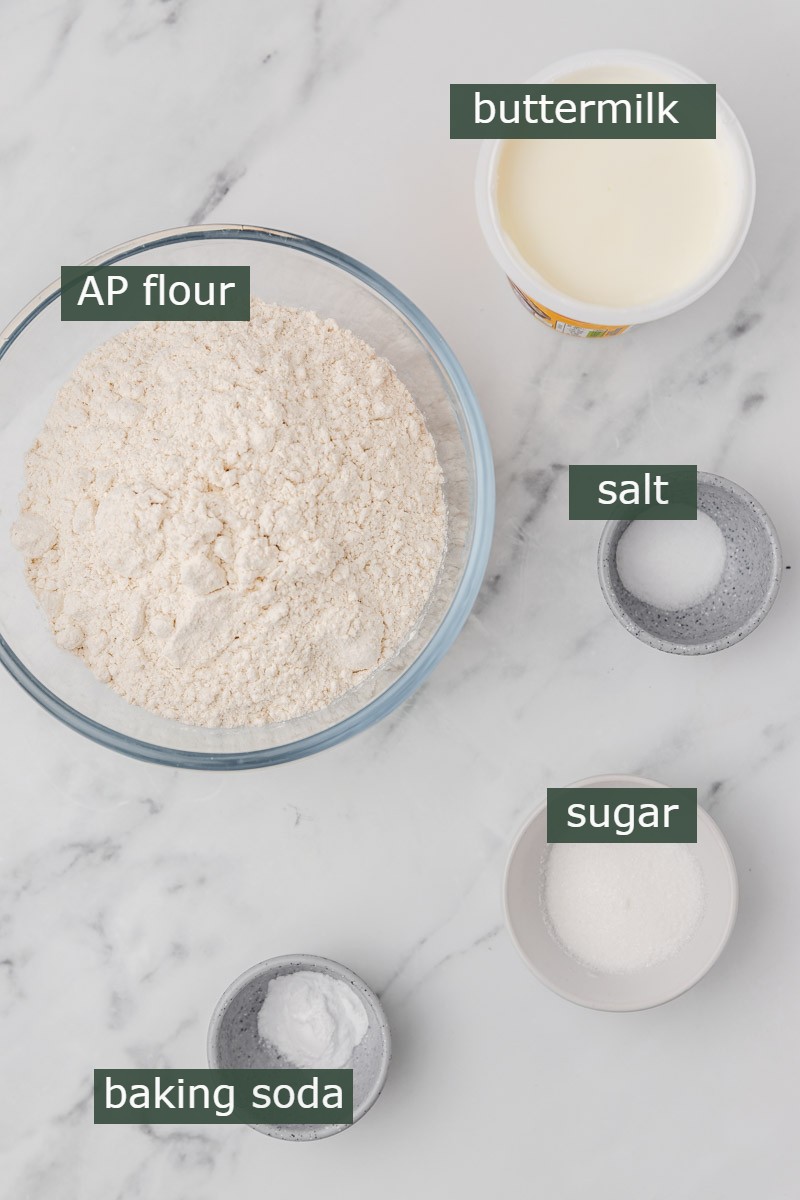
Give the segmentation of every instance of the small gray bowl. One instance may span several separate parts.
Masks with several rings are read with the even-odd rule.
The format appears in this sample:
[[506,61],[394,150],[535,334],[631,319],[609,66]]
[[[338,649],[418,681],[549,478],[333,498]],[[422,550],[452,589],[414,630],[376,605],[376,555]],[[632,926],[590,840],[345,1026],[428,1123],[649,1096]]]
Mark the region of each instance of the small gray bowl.
[[666,652],[685,655],[706,654],[726,648],[740,641],[757,627],[773,604],[782,576],[782,556],[776,531],[766,512],[752,496],[737,484],[713,474],[698,472],[697,498],[698,510],[705,513],[718,524],[726,540],[727,558],[722,577],[715,591],[698,604],[678,611],[665,611],[640,600],[625,589],[618,574],[616,562],[617,545],[630,520],[609,521],[604,528],[598,549],[598,572],[602,591],[613,614],[630,633],[646,644]]
[[[318,971],[345,982],[355,990],[364,1004],[369,1018],[369,1029],[353,1055],[353,1125],[367,1112],[379,1095],[385,1082],[391,1055],[390,1031],[383,1009],[375,993],[355,974],[337,962],[315,955],[293,955],[274,957],[254,966],[240,976],[230,985],[217,1004],[210,1022],[207,1047],[209,1066],[215,1069],[271,1069],[292,1067],[270,1045],[261,1040],[257,1026],[259,1011],[264,1001],[268,985],[273,978],[298,971]],[[351,1127],[345,1124],[254,1124],[250,1127],[266,1135],[290,1141],[310,1141],[329,1137]]]

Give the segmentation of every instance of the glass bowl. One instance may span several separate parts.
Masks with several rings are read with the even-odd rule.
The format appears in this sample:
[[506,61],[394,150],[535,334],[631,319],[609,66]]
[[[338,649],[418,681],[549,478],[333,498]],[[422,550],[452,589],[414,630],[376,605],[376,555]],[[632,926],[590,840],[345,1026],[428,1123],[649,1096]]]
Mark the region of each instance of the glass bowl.
[[488,558],[494,515],[493,467],[487,434],[475,398],[454,355],[431,323],[406,297],[367,267],[329,247],[292,234],[257,227],[208,225],[167,231],[123,244],[89,261],[96,264],[123,262],[133,265],[250,265],[252,292],[270,302],[311,309],[356,333],[390,362],[415,399],[435,442],[443,473],[448,519],[448,548],[432,594],[413,635],[391,660],[327,708],[297,719],[255,727],[208,729],[188,725],[139,709],[97,680],[79,658],[59,647],[24,576],[22,555],[12,547],[10,531],[17,515],[26,453],[37,437],[56,392],[85,354],[123,328],[125,323],[61,322],[58,282],[39,294],[0,335],[0,431],[3,471],[0,486],[0,660],[23,688],[55,717],[96,742],[138,759],[174,766],[208,769],[241,769],[275,764],[299,758],[336,744],[386,716],[421,684],[455,639],[474,604]]

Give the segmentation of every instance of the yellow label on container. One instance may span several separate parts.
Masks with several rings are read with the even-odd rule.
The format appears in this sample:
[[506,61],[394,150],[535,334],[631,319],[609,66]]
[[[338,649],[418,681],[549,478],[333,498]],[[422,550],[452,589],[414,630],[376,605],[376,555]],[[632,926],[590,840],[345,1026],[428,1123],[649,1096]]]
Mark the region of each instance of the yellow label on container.
[[578,321],[564,316],[553,311],[536,301],[520,289],[511,279],[508,280],[514,292],[526,308],[539,320],[557,331],[571,336],[586,337],[604,337],[615,336],[625,332],[631,326],[609,326]]

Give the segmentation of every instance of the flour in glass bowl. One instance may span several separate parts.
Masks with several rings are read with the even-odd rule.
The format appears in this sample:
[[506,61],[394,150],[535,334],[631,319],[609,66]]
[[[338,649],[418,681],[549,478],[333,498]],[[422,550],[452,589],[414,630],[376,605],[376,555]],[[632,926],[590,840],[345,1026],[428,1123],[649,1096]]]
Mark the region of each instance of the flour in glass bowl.
[[206,727],[254,725],[294,718],[325,707],[393,656],[414,631],[432,590],[446,549],[446,521],[442,474],[431,435],[411,396],[390,365],[360,338],[311,312],[270,305],[253,297],[250,322],[141,323],[110,339],[85,357],[59,393],[26,462],[26,482],[12,540],[25,557],[26,574],[61,646],[81,657],[95,675],[129,701],[166,717]]

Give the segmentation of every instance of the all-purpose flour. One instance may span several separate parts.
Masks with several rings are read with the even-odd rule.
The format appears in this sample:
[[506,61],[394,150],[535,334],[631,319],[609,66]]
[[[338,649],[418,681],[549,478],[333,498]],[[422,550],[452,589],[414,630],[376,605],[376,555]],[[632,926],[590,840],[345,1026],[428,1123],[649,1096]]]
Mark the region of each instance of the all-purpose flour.
[[325,706],[390,657],[410,635],[431,592],[443,555],[446,527],[441,472],[431,437],[411,397],[390,366],[359,338],[308,311],[271,306],[253,298],[250,322],[140,324],[111,339],[83,359],[56,399],[39,438],[29,453],[14,542],[26,557],[26,572],[61,646],[81,656],[94,673],[130,701],[168,717],[208,727],[256,724],[292,718]]

